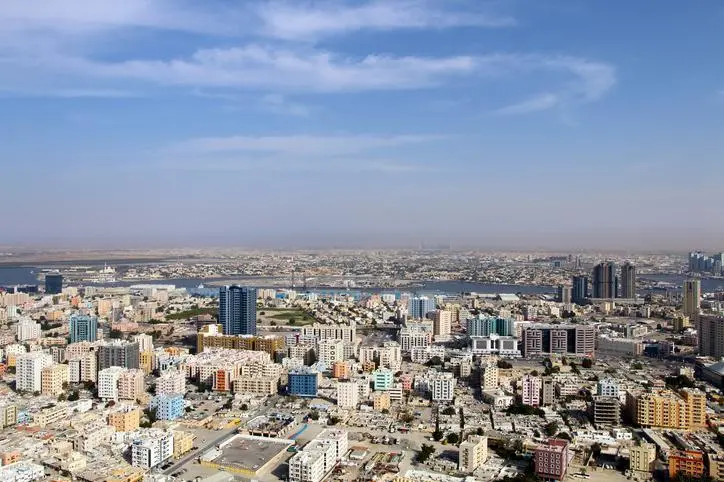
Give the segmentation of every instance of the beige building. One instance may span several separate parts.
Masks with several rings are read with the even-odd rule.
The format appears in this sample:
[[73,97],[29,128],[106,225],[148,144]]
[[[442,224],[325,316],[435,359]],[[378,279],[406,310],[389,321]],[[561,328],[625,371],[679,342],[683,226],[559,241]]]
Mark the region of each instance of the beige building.
[[108,415],[108,424],[116,429],[114,431],[121,432],[129,432],[138,429],[140,424],[140,409],[133,407],[125,407]]
[[464,472],[471,473],[486,462],[488,455],[487,437],[483,436],[472,436],[460,445],[458,470]]
[[389,410],[391,406],[391,401],[389,393],[385,392],[376,392],[373,396],[373,407],[376,411]]
[[144,379],[144,372],[139,369],[129,369],[119,375],[118,382],[118,398],[122,400],[138,400],[145,394]]
[[17,406],[13,404],[4,404],[0,406],[0,429],[13,425],[17,424]]
[[648,443],[642,443],[641,445],[632,447],[629,450],[630,464],[630,470],[637,472],[650,472],[652,463],[656,460],[656,450],[655,445]]
[[446,337],[451,334],[452,326],[452,320],[453,316],[451,311],[445,310],[435,310],[433,314],[433,335],[436,337]]
[[42,427],[59,422],[60,421],[68,418],[69,412],[67,404],[58,404],[43,409],[38,413],[33,415],[33,421],[37,426]]
[[497,359],[493,358],[489,358],[483,366],[481,378],[481,388],[483,391],[488,390],[494,390],[498,388],[499,382],[499,369],[497,365]]
[[95,383],[97,380],[97,358],[94,352],[74,355],[68,358],[69,382],[74,383],[85,382],[89,381]]
[[193,446],[194,435],[192,433],[180,431],[173,431],[173,457],[176,459],[191,451]]
[[280,377],[278,376],[271,378],[260,376],[243,376],[234,380],[232,383],[234,393],[249,393],[257,395],[273,395],[277,393],[280,381]]
[[682,308],[683,314],[693,320],[697,320],[699,315],[701,303],[701,281],[697,279],[686,280],[683,285],[683,306]]
[[69,381],[69,369],[68,365],[62,364],[55,364],[43,369],[41,373],[41,393],[44,395],[48,395],[56,397],[64,392],[64,386],[66,386]]

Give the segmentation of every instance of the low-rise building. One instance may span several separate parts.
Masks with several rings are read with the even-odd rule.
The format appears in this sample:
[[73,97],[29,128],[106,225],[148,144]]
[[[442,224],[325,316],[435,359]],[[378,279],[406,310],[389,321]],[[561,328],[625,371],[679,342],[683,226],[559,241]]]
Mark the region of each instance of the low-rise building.
[[114,427],[117,432],[130,432],[138,429],[140,424],[140,410],[137,408],[128,406],[130,407],[124,407],[108,415],[108,424]]

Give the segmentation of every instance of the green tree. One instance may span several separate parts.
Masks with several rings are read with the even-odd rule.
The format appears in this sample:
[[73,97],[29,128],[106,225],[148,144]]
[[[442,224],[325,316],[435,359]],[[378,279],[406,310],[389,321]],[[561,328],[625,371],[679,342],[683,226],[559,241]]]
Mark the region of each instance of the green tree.
[[78,391],[74,391],[70,393],[67,398],[68,401],[75,401],[79,400],[79,393]]
[[422,444],[420,452],[417,455],[417,462],[421,463],[425,463],[434,454],[436,450],[432,445],[426,444]]
[[459,423],[461,430],[465,428],[465,418],[464,411],[463,407],[460,407],[459,410]]
[[456,414],[456,411],[454,407],[447,407],[442,411],[443,415],[450,416],[451,416]]
[[454,445],[458,443],[460,439],[459,440],[459,436],[455,433],[451,433],[447,435],[446,439],[448,443]]
[[593,362],[591,359],[587,358],[584,358],[581,364],[583,368],[588,369],[592,368],[593,364]]
[[558,425],[555,421],[551,421],[553,422],[550,422],[544,426],[544,431],[547,436],[551,437],[557,433],[558,431]]
[[241,410],[243,411],[247,411],[249,408],[247,404],[242,404],[240,407]]
[[444,434],[443,433],[440,429],[439,416],[436,420],[435,429],[432,435],[432,436],[434,440],[439,442],[443,438]]

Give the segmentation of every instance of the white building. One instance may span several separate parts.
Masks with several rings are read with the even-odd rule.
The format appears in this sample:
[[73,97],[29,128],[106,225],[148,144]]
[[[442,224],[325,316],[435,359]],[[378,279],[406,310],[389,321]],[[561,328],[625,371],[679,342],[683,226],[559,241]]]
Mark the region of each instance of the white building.
[[436,357],[440,358],[440,360],[444,360],[446,351],[443,346],[437,346],[431,345],[429,346],[419,346],[413,347],[410,351],[411,357],[411,361],[415,363],[424,364]]
[[522,403],[528,405],[536,407],[540,406],[541,402],[541,396],[542,382],[540,378],[527,375],[522,378]]
[[41,328],[40,324],[29,318],[23,318],[20,319],[16,327],[16,333],[18,341],[25,341],[40,338],[41,334]]
[[53,364],[52,356],[46,353],[36,351],[18,355],[16,359],[16,390],[30,392],[40,392],[42,387],[42,370],[47,367]]
[[30,482],[42,480],[45,478],[45,471],[43,466],[27,461],[21,461],[0,467],[0,479],[4,482]]
[[478,355],[498,355],[506,357],[520,357],[521,353],[518,347],[518,339],[508,336],[500,336],[492,333],[490,336],[474,336],[470,337],[471,341],[471,349],[473,354]]
[[329,339],[320,340],[317,345],[317,353],[318,361],[329,367],[335,362],[344,360],[344,348],[345,342],[340,339],[333,339],[329,338]]
[[359,403],[359,389],[356,381],[349,381],[345,382],[339,382],[337,385],[337,404],[340,408],[347,409],[355,409]]
[[431,344],[432,335],[429,330],[429,326],[427,325],[417,323],[415,324],[408,324],[400,330],[399,338],[402,352],[410,352],[413,347],[425,347]]
[[175,369],[173,370],[169,370],[163,373],[156,381],[156,395],[186,394],[186,381],[185,374]]
[[139,352],[152,352],[154,349],[153,341],[153,337],[149,335],[145,334],[138,334],[133,337],[133,341],[139,344]]
[[325,455],[319,451],[310,452],[302,451],[291,458],[289,462],[289,482],[321,482],[325,474]]
[[430,389],[433,401],[452,401],[454,397],[454,390],[456,381],[452,373],[444,372],[446,373],[438,373],[432,376],[430,380]]
[[321,482],[326,474],[332,471],[338,461],[344,457],[349,447],[347,431],[328,429],[320,433],[318,437],[305,446],[302,452],[298,453],[289,460],[289,482]]
[[98,398],[105,400],[112,400],[117,401],[119,396],[118,386],[121,375],[125,373],[128,369],[113,366],[99,371],[98,376],[97,388],[98,390]]
[[132,446],[132,466],[148,469],[156,467],[173,456],[173,433],[164,431],[159,429],[150,429],[142,433],[140,437],[133,441]]

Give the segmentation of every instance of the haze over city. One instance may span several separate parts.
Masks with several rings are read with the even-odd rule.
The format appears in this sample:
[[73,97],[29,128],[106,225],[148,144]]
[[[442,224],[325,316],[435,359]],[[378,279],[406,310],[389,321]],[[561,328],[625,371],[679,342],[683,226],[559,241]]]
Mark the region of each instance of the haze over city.
[[285,2],[95,0],[5,2],[0,11],[0,164],[3,174],[0,201],[6,207],[0,243],[108,247],[235,245],[266,247],[373,247],[441,245],[505,248],[672,250],[715,249],[724,229],[719,221],[724,151],[724,67],[713,49],[724,42],[724,4],[711,0],[700,1],[695,8],[683,8],[679,2],[569,1],[564,0]]

